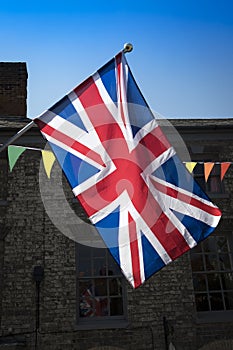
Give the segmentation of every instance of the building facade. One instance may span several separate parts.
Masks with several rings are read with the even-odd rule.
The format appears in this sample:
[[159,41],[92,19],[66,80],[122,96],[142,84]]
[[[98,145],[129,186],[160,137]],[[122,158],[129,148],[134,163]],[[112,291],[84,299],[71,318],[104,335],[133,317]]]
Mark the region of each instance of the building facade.
[[[164,130],[175,146],[182,160],[198,162],[193,171],[196,178],[215,204],[222,210],[223,214],[220,224],[210,237],[157,273],[135,291],[129,285],[102,244],[77,201],[73,197],[72,193],[56,161],[53,166],[50,179],[45,173],[40,150],[47,146],[36,126],[17,140],[17,145],[23,145],[28,148],[19,158],[13,170],[9,171],[7,151],[0,152],[0,349],[83,350],[129,350],[165,349],[188,350],[228,349],[233,348],[233,197],[233,174],[231,165],[221,181],[221,163],[231,162],[233,157],[233,119],[227,119],[193,119],[176,120],[161,123]],[[26,117],[26,90],[27,72],[25,63],[0,63],[0,86],[0,144],[4,142],[29,122]],[[214,162],[214,166],[206,182],[203,162]],[[11,98],[16,95],[22,97],[13,109]],[[10,80],[13,75],[14,85]]]

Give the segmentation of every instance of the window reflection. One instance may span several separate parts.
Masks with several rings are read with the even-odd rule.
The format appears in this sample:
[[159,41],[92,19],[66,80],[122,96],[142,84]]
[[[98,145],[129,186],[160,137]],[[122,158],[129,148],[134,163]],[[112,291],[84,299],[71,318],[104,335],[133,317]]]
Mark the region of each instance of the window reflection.
[[233,276],[232,255],[232,251],[230,241],[232,242],[232,235],[216,234],[212,234],[211,236],[190,251],[192,271],[193,273],[193,282],[197,311],[233,310]]
[[115,316],[119,317],[124,315],[123,306],[123,294],[122,275],[118,266],[106,249],[87,247],[79,245],[77,253],[78,271],[78,277],[77,281],[79,300],[79,317],[83,319],[85,318],[104,317],[110,317]]

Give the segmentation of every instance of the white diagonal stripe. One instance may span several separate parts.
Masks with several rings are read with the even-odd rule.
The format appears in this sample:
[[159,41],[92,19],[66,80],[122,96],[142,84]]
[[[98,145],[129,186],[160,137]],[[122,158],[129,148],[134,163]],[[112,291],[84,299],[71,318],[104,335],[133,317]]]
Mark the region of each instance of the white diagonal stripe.
[[169,148],[154,159],[144,170],[141,174],[142,177],[147,184],[148,182],[147,177],[148,177],[156,170],[162,165],[169,159],[175,155],[176,153],[173,147],[171,147]]
[[[165,249],[143,219],[134,206],[126,190],[124,192],[108,205],[100,211],[96,213],[90,217],[91,220],[94,224],[101,220],[107,216],[120,206],[120,213],[121,219],[120,224],[126,227],[128,226],[128,214],[129,212],[136,223],[138,230],[141,230],[145,236],[157,252],[158,254],[165,264],[167,264],[172,260],[168,254]],[[122,243],[124,246],[128,241],[125,242],[121,236]],[[120,229],[124,229],[121,226]],[[124,230],[120,232],[125,232]]]

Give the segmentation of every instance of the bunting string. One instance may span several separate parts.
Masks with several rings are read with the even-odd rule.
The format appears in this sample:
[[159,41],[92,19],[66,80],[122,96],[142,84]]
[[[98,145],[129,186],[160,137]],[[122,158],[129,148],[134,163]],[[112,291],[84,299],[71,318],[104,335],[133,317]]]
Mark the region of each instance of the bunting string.
[[12,171],[18,159],[25,150],[40,151],[42,155],[42,157],[44,168],[48,178],[50,178],[52,168],[55,161],[55,157],[53,152],[38,148],[29,147],[13,145],[9,145],[11,146],[8,146],[8,157],[10,172]]
[[[11,173],[18,159],[26,150],[39,151],[41,152],[44,168],[48,178],[50,178],[53,165],[56,159],[52,151],[48,151],[43,149],[16,145],[9,145],[8,148],[8,154],[9,168]],[[204,173],[205,181],[207,182],[210,175],[215,165],[220,165],[220,176],[221,182],[229,168],[233,163],[233,162],[217,162],[191,161],[185,162],[184,160],[184,164],[190,173],[194,173],[193,172],[197,164],[203,164],[204,168]]]
[[203,164],[204,168],[204,174],[205,182],[207,182],[212,170],[213,169],[215,165],[220,165],[220,177],[221,181],[222,181],[225,175],[231,164],[233,164],[233,162],[207,162],[202,161],[198,162],[184,162],[185,165],[188,170],[192,173],[194,169],[197,164]]

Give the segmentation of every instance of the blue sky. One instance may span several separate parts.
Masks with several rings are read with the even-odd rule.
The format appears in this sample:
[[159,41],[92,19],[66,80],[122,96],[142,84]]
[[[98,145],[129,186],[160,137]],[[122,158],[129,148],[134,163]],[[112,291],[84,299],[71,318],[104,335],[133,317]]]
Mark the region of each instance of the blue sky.
[[77,0],[55,1],[9,1],[4,0],[1,4],[0,11],[0,62],[26,62],[29,75],[28,82],[28,118],[34,118],[47,109],[121,50],[125,42],[131,42],[134,46],[134,52],[127,54],[127,59],[137,82],[152,109],[167,118],[172,117],[188,118],[193,117],[233,117],[233,0],[216,1],[212,0],[168,1],[164,0],[124,1],[81,1]]

